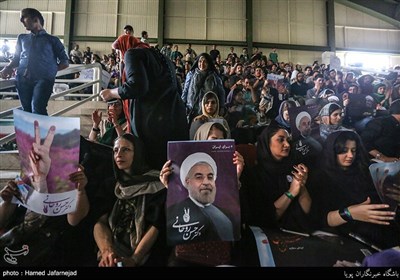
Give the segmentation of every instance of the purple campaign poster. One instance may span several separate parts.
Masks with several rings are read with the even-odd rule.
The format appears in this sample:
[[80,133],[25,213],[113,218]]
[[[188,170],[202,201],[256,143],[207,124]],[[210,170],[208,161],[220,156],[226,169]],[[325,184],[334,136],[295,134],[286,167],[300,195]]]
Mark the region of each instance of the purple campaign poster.
[[316,122],[320,110],[320,106],[316,104],[310,105],[304,105],[299,107],[295,107],[289,108],[289,115],[292,134],[293,140],[296,140],[310,136],[312,137],[319,134],[319,126]]
[[172,161],[173,174],[169,177],[167,203],[167,238],[170,245],[194,242],[216,240],[231,241],[240,239],[240,210],[237,175],[233,159],[235,144],[233,140],[212,140],[210,141],[176,141],[168,142],[168,159]]

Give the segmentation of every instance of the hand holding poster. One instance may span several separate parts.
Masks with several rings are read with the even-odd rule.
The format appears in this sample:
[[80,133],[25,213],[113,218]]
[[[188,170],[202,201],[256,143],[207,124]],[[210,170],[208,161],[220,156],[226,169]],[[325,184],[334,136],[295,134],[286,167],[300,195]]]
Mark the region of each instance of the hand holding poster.
[[66,214],[74,211],[76,207],[76,182],[70,179],[70,174],[77,172],[78,168],[79,155],[80,123],[78,118],[52,117],[34,114],[18,110],[14,110],[14,119],[16,134],[16,139],[19,151],[20,157],[22,175],[23,179],[17,178],[18,189],[20,190],[22,199],[13,198],[13,203],[19,203],[37,213],[50,216],[54,216]]
[[167,203],[167,235],[168,243],[172,245],[184,243],[216,240],[231,241],[240,239],[240,211],[236,171],[232,160],[235,147],[233,140],[219,140],[215,141],[184,141],[168,142],[168,159],[172,160],[173,174],[169,177]]
[[390,206],[389,210],[395,212],[400,202],[400,162],[393,162],[387,163],[384,162],[380,163],[374,163],[369,167],[372,178],[376,189],[382,202],[387,204]]

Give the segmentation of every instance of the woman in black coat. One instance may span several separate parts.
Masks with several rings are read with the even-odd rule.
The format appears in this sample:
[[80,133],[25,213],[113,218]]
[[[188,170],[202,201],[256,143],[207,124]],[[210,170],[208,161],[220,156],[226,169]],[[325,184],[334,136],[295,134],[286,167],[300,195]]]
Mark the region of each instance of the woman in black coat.
[[400,244],[400,233],[399,228],[394,221],[395,213],[387,209],[390,206],[382,203],[375,189],[368,167],[368,157],[358,135],[354,132],[349,130],[343,130],[334,132],[327,137],[320,164],[320,169],[316,171],[310,179],[311,187],[311,194],[313,201],[313,207],[312,212],[318,220],[321,227],[334,227],[343,234],[347,234],[351,232],[359,235],[382,248],[389,248]]
[[105,89],[100,94],[105,101],[115,98],[130,100],[129,110],[132,133],[139,137],[144,144],[147,163],[153,168],[160,169],[166,160],[167,142],[173,140],[187,140],[189,136],[187,123],[185,106],[181,99],[181,88],[176,78],[174,66],[171,61],[154,48],[143,48],[139,47],[130,49],[125,53],[125,64],[126,82],[118,88],[112,89]]
[[242,213],[242,219],[250,225],[254,225],[273,228],[284,228],[299,231],[309,231],[311,228],[310,220],[308,216],[311,206],[311,199],[306,186],[308,174],[308,168],[303,164],[295,164],[291,154],[290,143],[290,136],[286,129],[275,122],[272,122],[269,127],[265,129],[258,138],[257,149],[257,165],[251,169],[245,169],[241,178],[242,184],[242,189],[240,189]]

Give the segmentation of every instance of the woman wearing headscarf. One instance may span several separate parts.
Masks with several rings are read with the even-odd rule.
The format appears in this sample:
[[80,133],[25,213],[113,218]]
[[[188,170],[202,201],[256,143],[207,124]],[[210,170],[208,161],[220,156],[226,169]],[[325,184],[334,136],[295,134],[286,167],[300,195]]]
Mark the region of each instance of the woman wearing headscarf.
[[309,231],[311,228],[310,220],[308,216],[311,206],[311,199],[306,186],[308,174],[308,168],[303,164],[295,164],[291,154],[290,137],[288,131],[273,121],[268,128],[264,129],[258,139],[257,148],[257,165],[251,170],[245,169],[243,175],[241,196],[243,195],[247,203],[248,210],[243,209],[244,217],[242,217],[248,224],[274,228],[285,228],[298,231]]
[[342,114],[342,108],[336,103],[328,103],[321,109],[319,114],[320,118],[321,118],[319,127],[320,129],[320,137],[321,137],[324,142],[330,133],[338,130],[345,129],[341,124]]
[[289,112],[289,108],[296,107],[296,105],[295,101],[287,100],[282,102],[279,109],[279,113],[277,117],[275,119],[276,122],[284,128],[290,133],[291,133],[290,121]]
[[386,85],[383,83],[379,83],[374,86],[374,90],[371,94],[377,106],[376,106],[378,110],[384,110],[389,109],[391,100],[389,92],[386,89]]
[[201,114],[201,104],[203,97],[207,92],[212,91],[217,95],[219,103],[219,109],[221,110],[225,103],[225,93],[221,79],[219,76],[214,63],[211,57],[208,53],[201,53],[197,58],[186,77],[182,95],[182,99],[186,105],[188,112],[188,121],[191,122],[194,117]]
[[93,110],[92,116],[93,126],[89,135],[89,139],[93,141],[97,141],[102,144],[112,146],[115,139],[119,136],[125,133],[128,129],[128,124],[126,120],[125,115],[123,111],[123,105],[121,99],[114,99],[107,102],[108,107],[107,110],[108,118],[103,120],[102,117],[102,113],[97,109]]
[[320,227],[335,227],[341,233],[346,235],[351,232],[361,236],[379,247],[383,249],[395,246],[400,244],[400,232],[398,226],[393,223],[395,213],[387,209],[390,206],[382,203],[375,189],[368,167],[368,158],[359,136],[355,132],[348,130],[343,131],[336,131],[332,133],[327,137],[322,155],[319,164],[320,168],[313,173],[310,179],[313,202],[313,216],[316,217]]
[[230,138],[230,133],[229,126],[227,122],[223,117],[219,115],[219,104],[218,97],[215,92],[209,91],[204,96],[202,100],[201,105],[202,114],[195,117],[192,122],[190,128],[190,139],[193,139],[194,135],[199,127],[203,124],[210,121],[219,122],[226,128],[228,134],[226,138]]
[[193,140],[210,140],[227,139],[227,129],[221,123],[217,122],[207,122],[203,124],[197,129]]
[[99,249],[99,266],[115,267],[119,261],[124,266],[141,266],[145,264],[155,264],[150,261],[151,255],[160,257],[160,252],[156,253],[157,249],[161,250],[162,246],[160,242],[165,244],[165,240],[161,237],[165,234],[165,215],[164,211],[166,195],[166,189],[158,178],[159,172],[145,167],[139,153],[134,136],[130,134],[124,134],[115,140],[113,151],[115,177],[109,179],[106,183],[110,188],[114,187],[117,199],[111,212],[100,217],[94,228],[94,237]]

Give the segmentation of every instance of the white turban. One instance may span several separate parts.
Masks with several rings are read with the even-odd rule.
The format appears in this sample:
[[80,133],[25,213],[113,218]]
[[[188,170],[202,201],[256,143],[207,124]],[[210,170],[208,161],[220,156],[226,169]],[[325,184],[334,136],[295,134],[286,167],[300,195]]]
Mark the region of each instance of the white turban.
[[303,117],[308,117],[311,122],[311,117],[309,113],[305,111],[303,111],[299,113],[296,118],[296,121],[295,121],[297,129],[299,129],[300,122]]
[[205,153],[201,152],[197,152],[190,155],[182,162],[180,169],[180,178],[182,183],[186,188],[186,177],[189,172],[193,166],[200,162],[204,162],[210,165],[213,170],[214,174],[214,179],[218,178],[217,177],[217,167],[216,163],[213,158],[209,155]]

